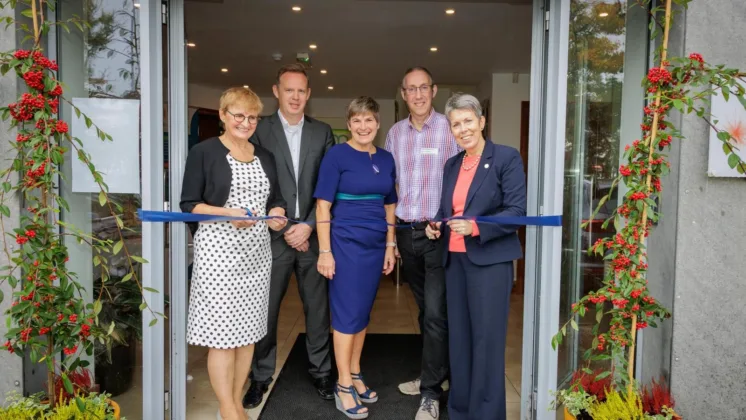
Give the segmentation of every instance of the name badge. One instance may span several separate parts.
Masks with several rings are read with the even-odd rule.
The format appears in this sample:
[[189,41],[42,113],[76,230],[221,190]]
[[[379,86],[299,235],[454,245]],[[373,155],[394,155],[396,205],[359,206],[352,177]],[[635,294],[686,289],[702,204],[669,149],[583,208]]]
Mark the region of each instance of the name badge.
[[436,148],[423,148],[422,150],[422,154],[425,155],[437,155],[438,153],[438,149]]

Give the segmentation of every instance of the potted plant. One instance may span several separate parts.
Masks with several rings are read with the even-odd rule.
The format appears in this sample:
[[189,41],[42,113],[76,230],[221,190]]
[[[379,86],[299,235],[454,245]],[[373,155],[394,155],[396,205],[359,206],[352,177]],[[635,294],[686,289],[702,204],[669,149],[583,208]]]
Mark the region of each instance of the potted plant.
[[[0,172],[0,233],[3,239],[1,251],[9,264],[0,268],[0,283],[7,281],[12,290],[11,306],[6,313],[9,328],[5,336],[6,340],[0,349],[23,356],[28,355],[33,363],[45,363],[47,368],[46,413],[60,412],[64,407],[66,394],[79,411],[86,408],[85,398],[101,402],[102,398],[75,388],[74,381],[86,381],[86,374],[79,372],[89,364],[79,356],[84,352],[89,356],[93,356],[94,340],[105,345],[116,328],[116,320],[104,325],[99,320],[108,287],[114,282],[109,270],[111,260],[123,252],[125,269],[116,283],[132,282],[140,292],[139,311],[148,308],[135,268],[135,263],[146,263],[143,259],[130,253],[126,247],[121,206],[109,199],[108,188],[101,173],[97,171],[79,139],[71,136],[67,122],[58,118],[59,105],[64,101],[62,84],[56,79],[57,64],[45,56],[41,44],[42,36],[57,24],[66,28],[71,23],[81,28],[87,23],[76,18],[65,22],[48,22],[41,12],[54,5],[44,0],[22,0],[0,3],[0,7],[22,8],[18,13],[31,19],[31,25],[18,25],[29,33],[28,37],[33,43],[29,48],[0,53],[0,74],[16,74],[27,89],[16,102],[0,106],[0,117],[10,121],[10,129],[17,132],[13,153],[3,157],[13,162]],[[114,238],[102,238],[88,232],[84,232],[58,218],[59,209],[69,210],[67,202],[58,194],[57,180],[64,176],[60,170],[65,153],[73,152],[90,170],[93,178],[100,188],[99,204],[107,210],[115,222],[116,230]],[[101,287],[91,301],[87,300],[88,293],[67,266],[69,255],[65,242],[75,240],[90,247],[94,266],[100,271]],[[20,216],[20,226],[11,232],[5,231],[6,219],[11,213],[8,203],[19,198],[27,208]],[[112,139],[70,102],[77,116],[90,128],[94,128],[102,142]],[[34,408],[35,400],[17,402]],[[5,17],[6,25],[13,25],[13,18]],[[0,291],[0,302],[6,297]]]
[[675,411],[675,401],[667,384],[661,378],[659,381],[653,380],[649,386],[643,386],[641,393],[641,400],[644,413],[648,415],[664,415],[671,414],[674,420],[683,420]]
[[[604,230],[611,222],[615,228],[613,237],[599,239],[587,252],[601,256],[609,263],[601,287],[591,290],[573,304],[570,318],[552,339],[552,346],[556,349],[565,336],[568,326],[577,331],[578,325],[575,317],[583,317],[591,311],[595,312],[596,322],[592,347],[583,355],[589,361],[606,363],[617,370],[606,401],[595,400],[589,414],[596,420],[603,409],[620,404],[637,409],[640,400],[634,375],[637,331],[649,327],[656,327],[657,323],[670,317],[672,313],[650,294],[647,281],[648,256],[646,250],[646,239],[660,216],[655,198],[661,195],[662,187],[661,180],[669,171],[669,163],[665,154],[674,140],[682,138],[681,134],[667,118],[670,112],[693,113],[706,120],[710,117],[707,105],[710,96],[720,94],[726,99],[734,96],[746,107],[746,89],[742,83],[746,81],[746,74],[736,69],[709,65],[699,53],[693,53],[686,57],[668,57],[668,43],[674,3],[685,8],[690,0],[666,0],[663,5],[651,8],[652,40],[662,39],[655,61],[657,65],[650,69],[644,81],[644,87],[648,95],[641,131],[642,136],[625,149],[624,162],[607,195],[600,200],[591,221],[612,197],[614,187],[624,183],[627,189],[621,203],[604,223]],[[746,164],[736,152],[737,146],[731,134],[710,124],[717,134],[730,166],[742,174],[746,173]],[[598,328],[603,319],[609,319],[609,330],[601,332]],[[647,9],[650,5],[650,0],[637,0],[637,4]],[[666,414],[651,414],[650,416],[673,416],[671,408],[665,408]],[[642,407],[638,416],[628,418],[642,418]]]
[[6,400],[4,408],[0,405],[0,417],[4,420],[24,420],[42,418],[48,420],[127,420],[120,415],[120,408],[108,398],[108,394],[99,394],[93,393],[82,395],[64,402],[60,401],[53,406],[43,399],[44,393],[23,397],[16,393],[11,393]]
[[555,399],[553,403],[553,410],[563,406],[566,420],[576,419],[579,420],[592,420],[592,418],[588,413],[589,408],[595,403],[602,402],[606,400],[606,393],[612,386],[611,376],[606,372],[600,369],[593,371],[587,368],[574,372],[570,382],[570,386],[555,393]]

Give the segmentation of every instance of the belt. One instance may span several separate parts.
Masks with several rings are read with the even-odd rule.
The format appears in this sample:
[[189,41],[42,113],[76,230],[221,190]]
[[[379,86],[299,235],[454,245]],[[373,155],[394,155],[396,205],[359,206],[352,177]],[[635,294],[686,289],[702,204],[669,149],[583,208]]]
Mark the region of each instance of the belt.
[[430,223],[427,221],[408,221],[400,219],[397,216],[396,221],[397,225],[409,225],[407,226],[397,226],[398,229],[424,230],[428,225]]
[[374,194],[358,195],[341,193],[337,193],[334,197],[338,200],[382,200],[386,197],[382,196],[384,195]]

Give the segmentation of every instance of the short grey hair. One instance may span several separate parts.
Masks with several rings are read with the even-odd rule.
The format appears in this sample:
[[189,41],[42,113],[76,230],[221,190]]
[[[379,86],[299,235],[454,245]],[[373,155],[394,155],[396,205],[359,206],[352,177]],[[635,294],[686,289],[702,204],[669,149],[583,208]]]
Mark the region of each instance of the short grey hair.
[[450,113],[455,110],[470,110],[475,114],[477,118],[482,118],[482,108],[478,99],[472,95],[458,92],[452,95],[447,101],[445,107],[445,114],[450,120]]
[[347,112],[347,121],[349,122],[354,116],[363,114],[367,113],[371,113],[375,118],[376,122],[380,122],[380,113],[379,115],[380,108],[379,104],[372,98],[367,96],[362,96],[355,99],[348,105]]

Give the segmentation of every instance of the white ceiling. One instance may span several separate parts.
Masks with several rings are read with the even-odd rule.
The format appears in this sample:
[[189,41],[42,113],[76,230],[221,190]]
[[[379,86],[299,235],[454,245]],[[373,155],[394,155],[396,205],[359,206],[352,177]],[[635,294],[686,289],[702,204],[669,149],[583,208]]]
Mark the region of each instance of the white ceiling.
[[[470,1],[410,0],[186,0],[186,31],[188,40],[197,46],[188,50],[188,82],[219,88],[248,84],[262,96],[270,95],[277,68],[282,64],[295,61],[296,52],[309,52],[311,59],[311,85],[314,97],[350,97],[368,95],[380,98],[393,97],[405,68],[423,64],[434,73],[436,83],[458,85],[478,85],[491,73],[530,72],[531,0],[474,0]],[[273,60],[272,53],[281,53],[283,57],[279,63]],[[449,16],[445,15],[446,8],[455,8],[456,14]],[[297,13],[290,10],[295,5],[302,6],[302,11]],[[311,43],[319,45],[316,51],[308,49]],[[429,52],[431,45],[440,49],[435,53]],[[319,73],[321,68],[329,70],[327,76]],[[230,69],[226,74],[219,70],[224,67]],[[333,92],[327,89],[328,84],[334,86]]]

